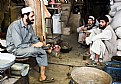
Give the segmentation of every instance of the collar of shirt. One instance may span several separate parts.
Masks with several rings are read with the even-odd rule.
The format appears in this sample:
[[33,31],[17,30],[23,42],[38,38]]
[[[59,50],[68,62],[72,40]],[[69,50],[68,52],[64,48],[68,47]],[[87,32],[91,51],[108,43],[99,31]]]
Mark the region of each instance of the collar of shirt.
[[22,28],[25,28],[26,27],[23,22],[22,17],[20,21],[21,21]]
[[23,22],[22,17],[20,21],[21,21],[22,28],[29,28],[30,26],[29,24],[28,27],[25,26]]

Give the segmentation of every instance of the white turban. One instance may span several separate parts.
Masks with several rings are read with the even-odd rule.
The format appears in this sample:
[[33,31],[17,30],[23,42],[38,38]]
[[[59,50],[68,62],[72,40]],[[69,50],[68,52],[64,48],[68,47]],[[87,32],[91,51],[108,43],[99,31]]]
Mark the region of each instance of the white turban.
[[94,20],[96,19],[92,16],[89,16],[89,19],[90,17],[93,21]]
[[104,15],[108,18],[109,22],[110,24],[112,20],[112,19],[110,15]]
[[24,14],[30,12],[32,12],[33,11],[31,7],[26,7],[21,9],[23,15]]

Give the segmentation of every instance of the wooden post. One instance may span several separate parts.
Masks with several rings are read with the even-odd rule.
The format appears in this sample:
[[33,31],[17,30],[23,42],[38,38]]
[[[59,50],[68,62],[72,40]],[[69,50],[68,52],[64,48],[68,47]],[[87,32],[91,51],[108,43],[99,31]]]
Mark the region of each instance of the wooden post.
[[44,11],[44,4],[43,0],[39,1],[41,2],[41,11],[42,19],[41,17],[42,21],[42,35],[43,39],[45,45],[46,43],[46,29],[45,24]]
[[47,9],[46,8],[45,4],[44,6],[44,1],[42,0],[25,0],[26,7],[27,6],[33,7],[31,8],[34,10],[35,14],[35,21],[34,30],[37,36],[40,37],[41,41],[43,41],[46,45],[46,30],[45,21],[45,17],[50,17],[51,16]]
[[32,7],[33,11],[34,9],[35,15],[35,24],[33,26],[35,34],[43,41],[42,39],[43,39],[42,35],[43,37],[42,30],[42,19],[41,10],[40,6],[41,8],[40,4],[40,0],[25,0],[25,5],[28,6]]

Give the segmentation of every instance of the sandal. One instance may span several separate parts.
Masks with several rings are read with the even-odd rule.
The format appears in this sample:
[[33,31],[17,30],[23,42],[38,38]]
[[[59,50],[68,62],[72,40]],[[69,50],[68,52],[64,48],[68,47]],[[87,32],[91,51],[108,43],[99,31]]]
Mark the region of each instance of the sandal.
[[97,66],[97,63],[93,60],[92,59],[90,63],[86,63],[86,66],[93,67]]
[[91,56],[91,53],[90,55],[87,51],[84,55],[85,56]]
[[40,82],[47,83],[51,83],[55,81],[54,78],[47,79],[47,78],[44,80],[39,80]]

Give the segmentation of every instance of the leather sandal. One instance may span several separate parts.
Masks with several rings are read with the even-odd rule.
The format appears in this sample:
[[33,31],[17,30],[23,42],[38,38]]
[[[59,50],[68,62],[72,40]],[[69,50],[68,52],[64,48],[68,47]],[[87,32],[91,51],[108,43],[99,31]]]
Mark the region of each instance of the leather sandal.
[[47,83],[51,83],[55,81],[54,78],[49,78],[51,79],[46,78],[45,80],[39,80],[40,82]]

